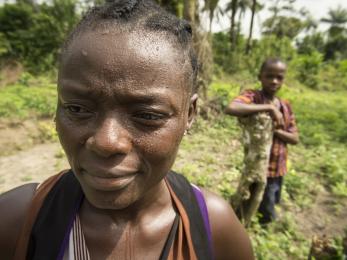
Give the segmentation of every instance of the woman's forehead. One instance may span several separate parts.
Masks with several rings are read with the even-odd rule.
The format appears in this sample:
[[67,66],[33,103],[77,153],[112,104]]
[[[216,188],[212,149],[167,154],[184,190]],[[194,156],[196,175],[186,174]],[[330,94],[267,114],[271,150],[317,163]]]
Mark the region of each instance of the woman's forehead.
[[66,50],[62,57],[63,62],[72,57],[75,58],[84,58],[88,56],[96,62],[101,62],[111,64],[116,60],[135,59],[140,62],[151,63],[160,60],[163,64],[168,64],[172,67],[182,68],[182,66],[189,63],[186,55],[182,49],[178,47],[167,33],[163,32],[150,32],[146,31],[136,31],[128,33],[114,31],[105,33],[104,31],[88,31],[83,33],[74,39]]
[[67,49],[63,56],[59,74],[59,82],[77,82],[87,86],[98,86],[99,91],[108,89],[112,92],[112,88],[116,83],[119,87],[124,86],[133,88],[168,87],[187,91],[190,87],[191,82],[190,80],[191,68],[190,64],[179,49],[175,48],[171,42],[160,33],[140,33],[121,34],[113,33],[105,34],[97,32],[86,32],[74,40]]

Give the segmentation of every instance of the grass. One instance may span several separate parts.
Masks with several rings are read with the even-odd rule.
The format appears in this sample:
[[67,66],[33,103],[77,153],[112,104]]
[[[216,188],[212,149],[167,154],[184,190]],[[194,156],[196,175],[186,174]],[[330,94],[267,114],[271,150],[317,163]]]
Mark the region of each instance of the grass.
[[7,86],[0,89],[0,118],[7,118],[26,119],[32,117],[51,117],[54,113],[56,105],[56,84],[48,83],[43,86],[39,84],[36,86],[28,86],[18,83],[13,85]]

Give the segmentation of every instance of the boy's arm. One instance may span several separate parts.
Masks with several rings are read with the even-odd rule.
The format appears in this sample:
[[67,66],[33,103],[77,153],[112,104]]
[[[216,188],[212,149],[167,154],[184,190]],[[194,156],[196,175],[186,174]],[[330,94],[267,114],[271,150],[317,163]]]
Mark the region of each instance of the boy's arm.
[[287,128],[283,129],[283,127],[280,127],[274,130],[274,135],[283,141],[287,143],[295,145],[296,144],[299,142],[299,138],[298,129],[297,129],[295,117],[290,104],[288,101],[284,101],[284,103],[288,110],[289,114],[289,125]]
[[280,129],[276,129],[274,132],[274,135],[283,141],[287,143],[295,145],[296,144],[299,142],[299,137],[298,132],[293,132],[293,133],[285,131],[285,130]]
[[233,101],[225,108],[224,112],[227,114],[239,117],[253,114],[261,112],[269,112],[271,117],[272,117],[277,124],[278,125],[283,125],[283,116],[279,109],[278,109],[272,104],[247,104],[239,102],[235,102]]

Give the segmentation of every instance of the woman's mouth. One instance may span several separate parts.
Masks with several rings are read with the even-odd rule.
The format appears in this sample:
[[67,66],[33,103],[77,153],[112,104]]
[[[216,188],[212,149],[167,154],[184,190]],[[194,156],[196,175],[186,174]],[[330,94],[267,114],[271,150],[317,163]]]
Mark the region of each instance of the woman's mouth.
[[111,174],[92,174],[84,170],[82,170],[82,177],[89,186],[90,186],[94,189],[104,191],[115,191],[120,190],[124,188],[130,184],[136,178],[137,174],[137,172],[131,173],[117,173],[117,175]]

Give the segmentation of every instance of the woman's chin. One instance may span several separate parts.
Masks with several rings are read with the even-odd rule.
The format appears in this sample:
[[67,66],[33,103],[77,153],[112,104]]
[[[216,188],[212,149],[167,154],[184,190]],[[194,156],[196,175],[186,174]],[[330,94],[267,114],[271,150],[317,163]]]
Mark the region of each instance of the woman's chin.
[[139,193],[135,191],[126,190],[116,191],[104,191],[94,190],[92,191],[88,190],[84,190],[85,196],[89,203],[94,207],[98,209],[107,210],[121,210],[127,208],[135,202],[137,201],[138,197],[139,196],[135,195]]

